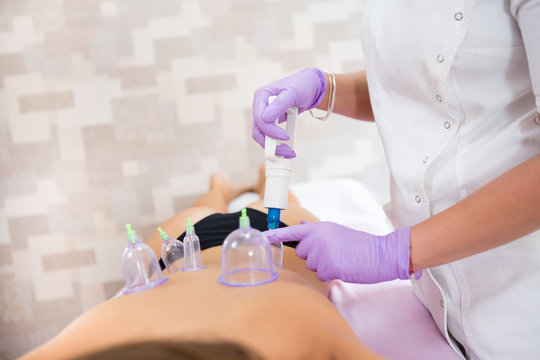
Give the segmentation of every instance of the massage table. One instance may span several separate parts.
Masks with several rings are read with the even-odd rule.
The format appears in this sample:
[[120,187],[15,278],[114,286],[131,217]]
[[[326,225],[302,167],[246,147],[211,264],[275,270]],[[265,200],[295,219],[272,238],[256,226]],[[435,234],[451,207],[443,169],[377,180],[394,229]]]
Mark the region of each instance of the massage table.
[[[417,359],[457,360],[461,358],[452,350],[438,330],[430,314],[413,294],[412,286],[409,280],[398,280],[377,284],[364,285],[344,283],[338,280],[333,280],[329,298],[349,324],[356,334],[369,348],[386,358],[403,360]],[[306,182],[291,185],[291,189],[298,199],[301,205],[323,221],[333,221],[352,228],[380,235],[387,234],[393,230],[388,218],[372,194],[358,181],[346,178]],[[256,193],[246,193],[233,200],[228,207],[228,212],[235,212],[259,198]],[[114,297],[123,294],[121,289]]]

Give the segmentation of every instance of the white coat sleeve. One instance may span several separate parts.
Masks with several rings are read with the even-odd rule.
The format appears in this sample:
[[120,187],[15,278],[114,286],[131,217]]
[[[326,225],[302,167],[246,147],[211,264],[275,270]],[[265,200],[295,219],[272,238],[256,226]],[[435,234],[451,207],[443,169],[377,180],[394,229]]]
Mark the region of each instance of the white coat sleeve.
[[521,31],[527,57],[533,90],[535,95],[537,112],[540,113],[540,0],[510,0],[511,5],[510,8],[513,16],[516,20]]

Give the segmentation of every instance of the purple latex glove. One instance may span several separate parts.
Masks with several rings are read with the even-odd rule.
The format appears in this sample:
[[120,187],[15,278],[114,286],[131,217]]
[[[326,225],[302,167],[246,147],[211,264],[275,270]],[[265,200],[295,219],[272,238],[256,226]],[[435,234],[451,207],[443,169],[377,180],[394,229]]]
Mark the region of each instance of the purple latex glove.
[[[319,279],[323,281],[338,279],[347,282],[368,284],[398,279],[409,279],[410,233],[410,227],[397,230],[385,236],[378,236],[356,230],[331,222],[310,223],[302,221],[302,225],[293,226],[267,231],[263,233],[272,243],[277,242],[298,241],[296,252],[298,256],[306,261],[306,265],[311,271],[316,271]],[[418,271],[414,273],[417,280],[421,275],[422,271]]]
[[[253,105],[253,129],[252,136],[263,148],[265,143],[265,134],[277,140],[286,141],[289,137],[285,130],[276,125],[274,122],[278,118],[280,123],[286,120],[286,110],[293,106],[298,106],[298,113],[314,108],[323,100],[326,89],[326,81],[323,72],[317,68],[308,68],[260,88],[255,91]],[[276,154],[288,158],[292,158],[296,156],[294,150],[285,144],[279,144],[276,149]],[[277,96],[272,103],[268,106],[268,100],[270,96]]]

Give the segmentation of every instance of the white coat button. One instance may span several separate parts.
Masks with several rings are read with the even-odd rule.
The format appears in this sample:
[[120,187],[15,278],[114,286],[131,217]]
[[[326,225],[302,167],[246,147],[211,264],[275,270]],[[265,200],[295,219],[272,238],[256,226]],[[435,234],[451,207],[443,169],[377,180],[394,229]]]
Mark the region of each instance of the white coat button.
[[422,202],[421,201],[421,200],[419,196],[420,195],[416,195],[415,197],[415,201],[418,203]]
[[444,308],[444,302],[441,298],[440,302],[440,306]]
[[449,129],[451,125],[449,122],[445,122],[444,125],[445,129]]
[[442,97],[438,94],[437,93],[436,98],[438,102],[442,102]]
[[429,157],[427,156],[425,157],[424,157],[422,161],[424,162],[422,163],[426,163],[428,161]]
[[438,63],[442,63],[444,60],[444,56],[442,55],[438,55],[437,57],[437,61]]
[[463,18],[463,14],[460,12],[456,12],[458,13],[455,13],[454,17],[456,21],[461,21]]

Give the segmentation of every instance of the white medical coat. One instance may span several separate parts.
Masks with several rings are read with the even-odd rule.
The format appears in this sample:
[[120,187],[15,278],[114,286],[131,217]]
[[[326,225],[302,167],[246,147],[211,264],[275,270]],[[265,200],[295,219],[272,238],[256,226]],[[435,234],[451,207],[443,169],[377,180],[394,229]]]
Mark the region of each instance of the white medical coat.
[[[540,121],[536,115],[540,110],[540,1],[484,0],[440,1],[404,0],[374,0],[367,2],[363,17],[363,41],[370,98],[391,173],[391,204],[386,210],[396,228],[414,225],[448,208],[503,173],[540,153]],[[425,270],[421,279],[414,282],[415,293],[432,315],[440,330],[453,348],[457,349],[456,340],[463,345],[470,359],[508,358],[517,359],[540,358],[540,231],[529,235],[500,247],[445,265]]]

